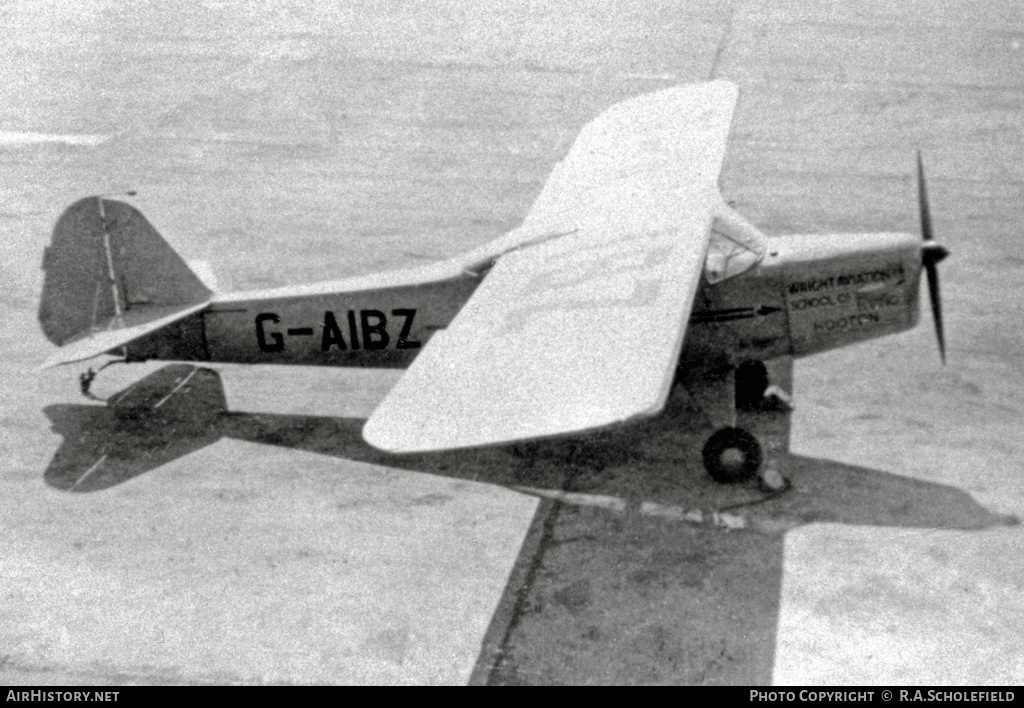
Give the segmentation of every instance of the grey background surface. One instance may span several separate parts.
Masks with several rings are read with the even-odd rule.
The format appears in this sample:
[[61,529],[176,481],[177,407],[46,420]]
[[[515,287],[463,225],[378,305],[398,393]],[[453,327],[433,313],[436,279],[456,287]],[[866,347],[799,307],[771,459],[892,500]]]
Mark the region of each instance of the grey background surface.
[[[0,9],[5,82],[0,87],[0,273],[5,284],[0,435],[3,534],[0,680],[8,683],[509,682],[556,683],[1016,683],[1022,679],[1021,530],[1006,521],[1021,514],[1021,259],[1023,12],[1014,1],[983,2],[849,2],[354,3],[325,8],[322,3],[18,3]],[[230,408],[252,415],[129,431],[77,396],[77,369],[33,372],[51,350],[35,323],[42,248],[61,209],[81,195],[139,190],[133,201],[186,259],[207,260],[223,290],[327,279],[437,258],[480,243],[516,225],[580,127],[612,102],[644,92],[713,76],[735,80],[741,95],[722,184],[726,198],[768,233],[917,230],[913,150],[924,150],[937,235],[954,255],[941,266],[950,364],[941,368],[926,314],[917,330],[796,363],[792,419],[755,421],[780,449],[796,490],[779,500],[731,510],[742,530],[706,522],[713,512],[757,498],[753,489],[722,489],[705,479],[695,454],[706,431],[683,407],[618,437],[548,448],[526,459],[506,450],[393,459],[369,450],[359,439],[359,424],[394,379],[391,373],[224,369]],[[101,375],[97,391],[109,394],[157,368],[114,367]]]

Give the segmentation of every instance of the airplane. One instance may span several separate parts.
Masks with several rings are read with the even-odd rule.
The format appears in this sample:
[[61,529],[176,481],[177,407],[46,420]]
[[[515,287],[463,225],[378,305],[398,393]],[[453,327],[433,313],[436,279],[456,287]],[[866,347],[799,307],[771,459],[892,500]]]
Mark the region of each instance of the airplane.
[[945,353],[937,264],[949,253],[934,241],[920,152],[917,169],[922,237],[901,233],[766,236],[723,200],[718,184],[738,95],[736,84],[720,80],[665,89],[617,103],[586,125],[550,176],[520,227],[491,242],[445,261],[331,282],[231,293],[216,292],[205,284],[134,206],[100,195],[77,200],[59,217],[43,260],[45,275],[39,317],[44,334],[60,348],[41,369],[109,354],[128,362],[156,360],[363,367],[406,367],[406,372],[369,416],[362,432],[369,445],[396,454],[503,445],[601,431],[658,415],[678,385],[692,393],[716,428],[701,449],[705,468],[719,482],[747,481],[759,473],[764,455],[756,436],[736,425],[736,400],[758,400],[768,384],[762,363],[778,357],[798,358],[913,328],[919,320],[919,275],[925,270],[941,359]]

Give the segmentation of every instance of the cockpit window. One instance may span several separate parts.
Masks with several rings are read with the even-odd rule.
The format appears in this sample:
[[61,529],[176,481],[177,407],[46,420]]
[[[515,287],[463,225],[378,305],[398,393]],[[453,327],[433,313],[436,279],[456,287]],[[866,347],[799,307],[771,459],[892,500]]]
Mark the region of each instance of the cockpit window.
[[765,253],[765,245],[752,233],[743,233],[747,229],[730,228],[731,224],[721,219],[716,219],[711,232],[709,246],[705,263],[705,277],[710,284],[716,284],[749,270],[763,258]]

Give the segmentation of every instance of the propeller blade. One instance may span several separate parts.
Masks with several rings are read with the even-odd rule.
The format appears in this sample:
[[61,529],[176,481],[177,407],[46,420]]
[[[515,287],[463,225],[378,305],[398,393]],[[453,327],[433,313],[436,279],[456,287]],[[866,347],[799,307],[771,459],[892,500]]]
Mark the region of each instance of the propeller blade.
[[946,363],[944,331],[940,291],[937,264],[948,255],[948,250],[934,242],[934,237],[928,199],[922,159],[920,150],[917,150],[917,163],[919,195],[919,204],[922,238],[922,264],[926,271],[932,313],[942,364]]
[[919,210],[921,223],[922,237],[924,241],[933,241],[933,233],[928,199],[925,179],[922,158],[920,150],[917,150],[917,162],[919,195]]
[[925,264],[932,312],[941,360],[944,366],[946,362],[943,322],[938,272],[937,266],[933,262]]

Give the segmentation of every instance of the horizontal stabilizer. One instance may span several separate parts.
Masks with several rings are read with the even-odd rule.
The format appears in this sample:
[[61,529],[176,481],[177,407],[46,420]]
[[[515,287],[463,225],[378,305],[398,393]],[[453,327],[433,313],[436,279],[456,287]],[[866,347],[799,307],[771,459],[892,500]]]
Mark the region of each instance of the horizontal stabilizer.
[[101,323],[92,331],[72,340],[63,346],[41,365],[40,370],[64,364],[86,360],[125,346],[140,338],[158,331],[165,327],[206,308],[209,302],[203,302],[198,304],[186,306],[139,306]]

